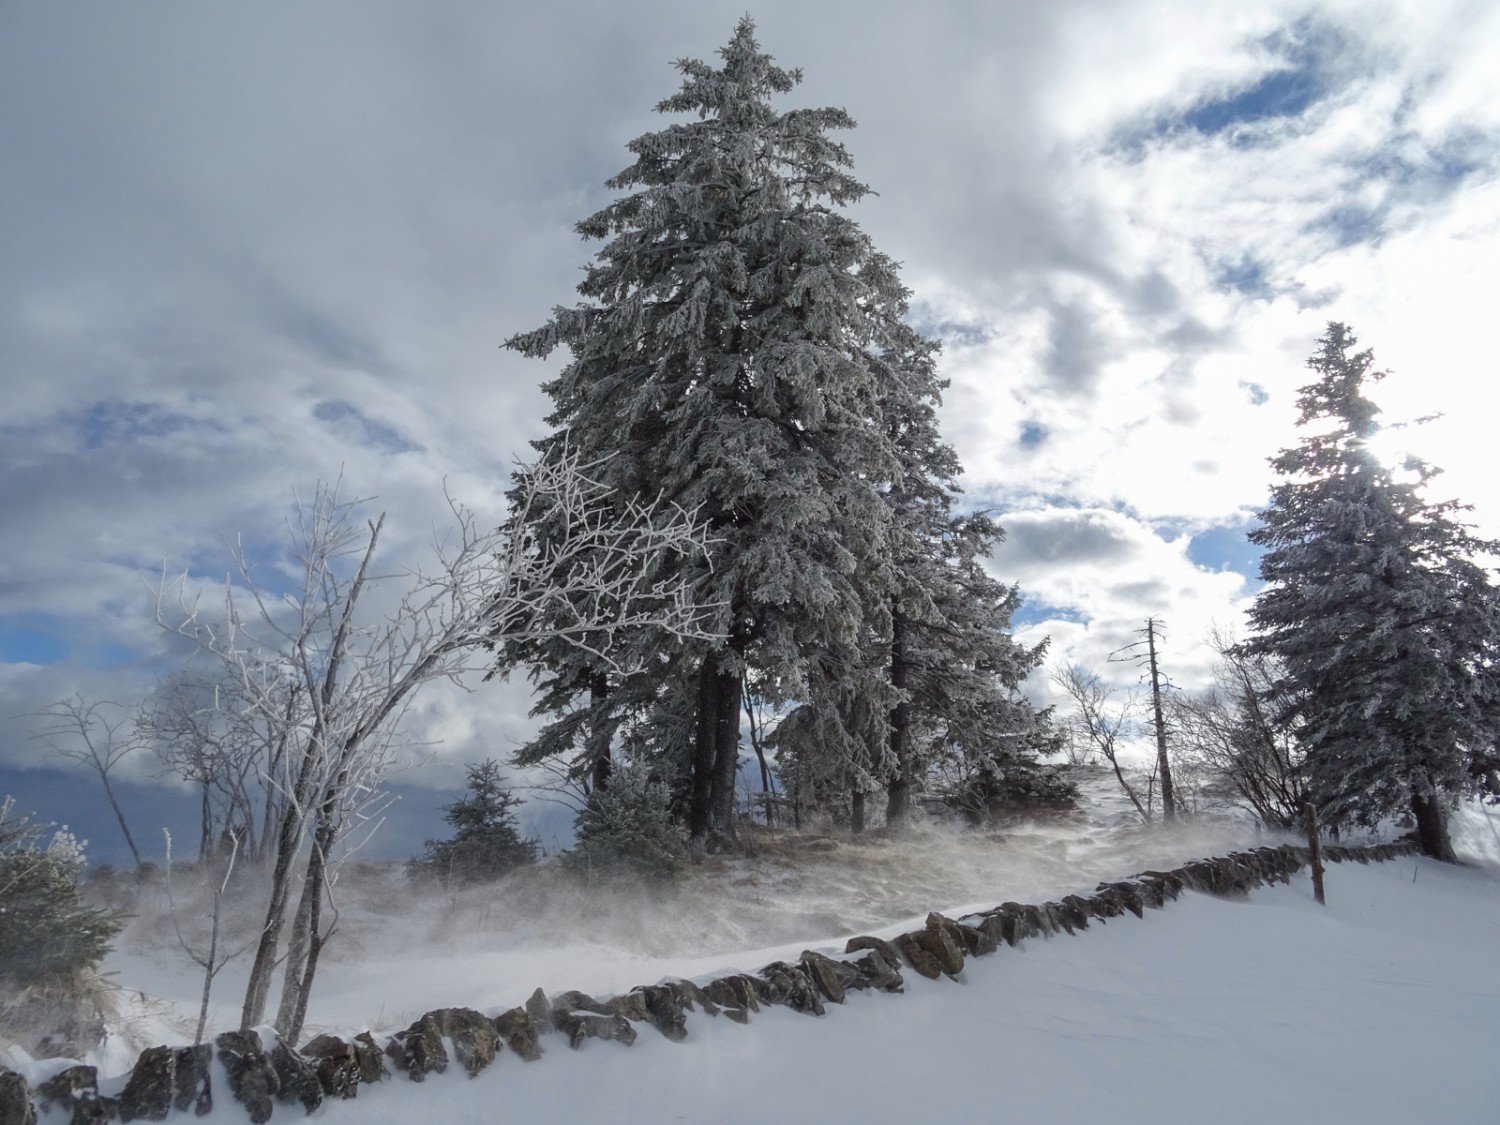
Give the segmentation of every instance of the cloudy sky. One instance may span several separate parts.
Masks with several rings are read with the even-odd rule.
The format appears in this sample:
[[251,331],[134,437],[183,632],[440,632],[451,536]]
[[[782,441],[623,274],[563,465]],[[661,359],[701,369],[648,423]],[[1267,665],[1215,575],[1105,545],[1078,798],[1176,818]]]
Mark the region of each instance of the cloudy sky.
[[[27,795],[47,819],[90,820],[81,792],[61,786],[27,713],[73,693],[131,703],[179,656],[154,625],[149,585],[166,569],[222,577],[233,536],[273,559],[293,493],[338,475],[389,517],[385,559],[393,569],[421,561],[448,489],[486,518],[498,518],[510,460],[546,429],[539,383],[557,368],[501,351],[500,342],[569,302],[590,250],[571,227],[610,198],[602,182],[628,163],[625,142],[662,122],[651,108],[676,88],[675,58],[713,58],[745,8],[708,2],[191,4],[0,4],[0,542],[0,787]],[[1295,440],[1293,399],[1314,341],[1330,318],[1348,322],[1393,373],[1377,394],[1391,419],[1443,411],[1444,418],[1398,440],[1447,468],[1436,488],[1473,503],[1480,528],[1500,536],[1500,488],[1486,468],[1496,351],[1487,336],[1500,283],[1500,8],[1490,2],[936,1],[930,4],[763,2],[753,12],[764,48],[806,77],[785,105],[843,105],[860,124],[847,138],[859,175],[877,191],[855,213],[879,247],[903,263],[919,326],[946,339],[946,430],[966,464],[968,499],[999,511],[1010,536],[993,565],[1028,593],[1021,633],[1053,637],[1054,657],[1101,665],[1151,613],[1166,619],[1168,667],[1184,688],[1202,682],[1208,626],[1236,624],[1254,587],[1255,561],[1242,539],[1271,482],[1265,458]],[[524,682],[428,695],[412,716],[438,756],[404,781],[417,789],[455,786],[461,761],[509,754],[528,731]],[[128,767],[147,793],[152,765]]]

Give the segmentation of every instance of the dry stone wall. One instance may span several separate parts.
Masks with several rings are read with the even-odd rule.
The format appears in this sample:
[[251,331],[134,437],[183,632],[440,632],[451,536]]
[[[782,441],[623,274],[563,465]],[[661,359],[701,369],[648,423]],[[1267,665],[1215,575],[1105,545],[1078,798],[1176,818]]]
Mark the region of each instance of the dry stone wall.
[[[39,1111],[47,1121],[67,1120],[73,1125],[162,1120],[176,1113],[206,1114],[220,1095],[237,1101],[256,1125],[268,1121],[277,1111],[311,1113],[327,1098],[347,1099],[398,1074],[416,1083],[455,1064],[473,1078],[506,1050],[529,1062],[540,1059],[549,1036],[563,1036],[574,1050],[590,1039],[611,1040],[628,1047],[637,1037],[636,1025],[649,1026],[673,1042],[686,1038],[688,1012],[745,1023],[765,1006],[780,1005],[813,1016],[823,1015],[826,1003],[843,1004],[851,991],[901,993],[905,969],[932,979],[957,976],[968,960],[1029,939],[1085,930],[1093,923],[1162,907],[1188,889],[1219,895],[1239,896],[1267,883],[1286,882],[1309,862],[1308,849],[1286,844],[1196,861],[1169,871],[1147,871],[1124,881],[1101,883],[1090,896],[1072,895],[1037,905],[1010,902],[957,919],[929,913],[923,927],[888,940],[873,936],[851,937],[841,958],[804,950],[797,962],[777,961],[752,974],[732,974],[701,985],[683,979],[645,986],[602,1000],[574,990],[548,997],[539,989],[522,1005],[492,1016],[465,1007],[432,1010],[381,1045],[369,1031],[347,1040],[322,1034],[297,1050],[255,1032],[228,1032],[198,1047],[153,1047],[144,1051],[117,1096],[102,1095],[94,1066],[72,1065],[30,1090],[22,1076],[0,1067],[0,1125],[36,1125]],[[1359,848],[1324,847],[1324,861],[1368,863],[1417,853],[1415,839]]]

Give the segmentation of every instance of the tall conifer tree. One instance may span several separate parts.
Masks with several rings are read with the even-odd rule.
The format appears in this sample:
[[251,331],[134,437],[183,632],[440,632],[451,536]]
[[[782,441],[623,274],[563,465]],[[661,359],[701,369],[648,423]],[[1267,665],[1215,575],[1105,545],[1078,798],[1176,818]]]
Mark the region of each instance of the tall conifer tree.
[[593,717],[606,727],[633,708],[681,758],[691,779],[690,825],[696,837],[728,827],[739,741],[740,683],[747,664],[762,670],[761,689],[775,702],[807,697],[810,666],[841,651],[852,654],[881,604],[870,604],[870,579],[884,568],[888,513],[878,487],[897,473],[893,450],[878,425],[879,402],[897,380],[886,354],[907,302],[894,265],[840,209],[868,191],[849,174],[850,156],[829,134],[854,124],[842,109],[775,110],[770,99],[793,89],[801,74],[779,68],[759,49],[747,18],[721,53],[722,68],[684,59],[682,89],[657,109],[689,117],[630,143],[636,161],[608,183],[627,194],[577,226],[582,237],[604,241],[579,288],[586,303],[555,312],[550,324],[507,342],[526,355],[543,356],[566,344],[573,360],[546,388],[556,405],[544,451],[564,443],[589,455],[612,455],[601,474],[625,494],[659,494],[702,513],[718,538],[713,561],[691,575],[700,604],[720,606],[724,642],[717,646],[662,646],[662,656],[643,675],[599,689],[598,668],[550,667],[551,706],[591,685]]
[[[565,344],[572,360],[546,388],[555,405],[541,449],[609,458],[594,472],[624,495],[659,495],[702,513],[716,538],[710,561],[683,560],[699,604],[718,606],[723,642],[686,644],[640,632],[623,677],[572,647],[553,646],[525,654],[540,663],[538,711],[555,717],[519,757],[526,762],[566,753],[599,784],[607,784],[610,747],[618,743],[674,772],[693,836],[730,831],[743,688],[787,714],[776,734],[779,749],[822,794],[854,795],[857,823],[864,793],[903,778],[909,792],[917,757],[893,731],[909,701],[961,700],[964,715],[1032,715],[1015,689],[1039,655],[1004,636],[1016,594],[983,575],[978,560],[998,532],[987,520],[952,515],[958,460],[936,433],[936,345],[905,324],[908,296],[894,265],[842,210],[869,190],[850,175],[850,155],[829,134],[854,126],[842,109],[776,109],[770,103],[801,80],[760,51],[747,18],[721,53],[722,67],[682,60],[683,87],[657,109],[686,119],[630,142],[636,161],[607,184],[625,195],[578,225],[580,235],[602,243],[579,288],[585,303],[556,311],[546,327],[514,337],[507,345],[538,358]],[[532,534],[553,534],[541,512]],[[945,731],[966,720],[944,716]]]
[[1425,853],[1452,860],[1447,811],[1461,793],[1495,786],[1493,749],[1500,734],[1500,694],[1495,663],[1500,634],[1500,605],[1488,571],[1473,558],[1500,552],[1500,544],[1478,539],[1458,517],[1462,504],[1424,501],[1421,491],[1438,470],[1409,460],[1400,476],[1374,456],[1367,443],[1377,430],[1378,407],[1365,395],[1365,384],[1383,378],[1346,326],[1331,322],[1308,365],[1319,378],[1301,390],[1299,424],[1309,428],[1301,443],[1271,460],[1282,478],[1250,539],[1267,549],[1260,568],[1266,586],[1249,614],[1256,633],[1243,647],[1248,654],[1275,657],[1286,670],[1270,696],[1284,701],[1306,747],[1309,785],[1327,820],[1371,824],[1403,808],[1412,811]]

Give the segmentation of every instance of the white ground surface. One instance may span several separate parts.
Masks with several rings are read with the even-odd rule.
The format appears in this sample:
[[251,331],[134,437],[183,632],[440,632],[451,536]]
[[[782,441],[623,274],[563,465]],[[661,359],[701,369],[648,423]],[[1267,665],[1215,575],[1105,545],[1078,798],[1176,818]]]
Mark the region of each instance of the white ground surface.
[[[820,1020],[776,1008],[754,1016],[748,1028],[693,1012],[686,1043],[669,1043],[644,1026],[634,1047],[592,1042],[576,1053],[552,1036],[544,1060],[529,1065],[508,1054],[474,1081],[453,1069],[418,1086],[398,1077],[317,1115],[338,1122],[479,1121],[893,1122],[1031,1120],[1058,1122],[1498,1122],[1495,1070],[1500,1053],[1500,836],[1495,819],[1471,813],[1460,823],[1459,840],[1474,867],[1456,868],[1420,860],[1330,868],[1328,909],[1313,904],[1306,878],[1232,902],[1191,894],[1166,909],[971,961],[960,983],[909,978],[905,996],[858,994]],[[398,874],[367,873],[345,890],[344,920],[314,994],[309,1031],[395,1030],[437,1006],[512,1007],[538,986],[608,993],[673,976],[706,977],[724,970],[749,970],[809,948],[837,951],[850,932],[899,933],[932,908],[951,914],[1008,900],[1041,901],[1137,871],[1263,842],[1236,826],[1150,836],[1094,823],[1033,826],[988,841],[935,833],[904,847],[806,840],[703,873],[671,895],[595,888],[578,895],[534,874],[481,895],[413,897]],[[95,1061],[106,1074],[123,1074],[143,1045],[190,1040],[200,980],[148,898],[109,966],[120,982],[121,1027]],[[243,967],[234,964],[219,979],[213,1024],[235,1024]],[[12,1051],[8,1062],[36,1080],[59,1068]],[[241,1123],[243,1112],[222,1100],[210,1120]]]

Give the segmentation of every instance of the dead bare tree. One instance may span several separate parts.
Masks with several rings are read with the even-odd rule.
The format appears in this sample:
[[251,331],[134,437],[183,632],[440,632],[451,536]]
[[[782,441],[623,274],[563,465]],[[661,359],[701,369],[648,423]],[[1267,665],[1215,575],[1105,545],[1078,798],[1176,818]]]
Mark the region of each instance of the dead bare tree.
[[1063,720],[1071,736],[1093,747],[1110,766],[1121,788],[1145,823],[1153,821],[1154,770],[1142,797],[1139,786],[1128,779],[1118,756],[1122,740],[1139,727],[1142,704],[1135,693],[1106,685],[1098,675],[1077,665],[1069,665],[1052,673],[1051,681],[1071,699],[1074,712]]
[[[211,889],[212,899],[209,940],[205,951],[195,948],[181,929],[178,906],[173,889],[173,871],[170,832],[164,829],[165,847],[165,884],[170,916],[179,945],[194,963],[204,970],[204,976],[194,1040],[194,1047],[202,1042],[206,1026],[213,985],[218,974],[228,962],[246,951],[253,942],[253,938],[236,949],[226,952],[221,950],[221,927],[224,898],[233,875],[239,854],[238,839],[232,831],[229,836],[229,847],[223,859],[223,875]],[[212,871],[205,867],[205,872],[212,876]]]
[[1173,784],[1167,734],[1163,688],[1167,685],[1158,660],[1158,641],[1164,634],[1163,622],[1155,616],[1149,616],[1143,629],[1138,631],[1142,639],[1111,654],[1110,661],[1132,661],[1145,666],[1151,704],[1151,727],[1157,750],[1155,771],[1160,783],[1163,818],[1169,822],[1176,819],[1178,810]]
[[279,760],[285,751],[286,722],[267,723],[237,675],[229,676],[221,666],[215,676],[188,669],[165,676],[140,707],[136,722],[141,738],[152,747],[167,770],[194,785],[199,794],[200,818],[199,861],[205,861],[228,846],[232,835],[240,862],[255,863],[266,857],[268,827],[278,821],[280,792],[273,780],[279,776]]
[[[566,533],[543,542],[479,528],[472,513],[450,500],[453,526],[434,546],[436,566],[394,577],[373,570],[385,517],[360,520],[361,501],[342,500],[338,484],[320,486],[288,524],[298,569],[296,587],[276,598],[254,577],[246,550],[237,546],[219,614],[203,611],[185,576],[157,587],[157,621],[215,657],[237,677],[260,720],[286,731],[288,748],[275,782],[285,809],[277,825],[266,915],[251,969],[241,1020],[243,1029],[262,1023],[275,967],[281,962],[282,997],[275,1026],[290,1041],[299,1037],[323,942],[322,907],[334,880],[338,846],[380,792],[382,780],[398,756],[400,722],[416,691],[435,680],[460,681],[493,665],[497,639],[554,639],[576,644],[612,667],[616,632],[652,626],[670,635],[708,639],[708,608],[693,605],[683,587],[650,576],[673,570],[659,565],[664,556],[701,554],[708,545],[696,516],[675,506],[633,501],[612,508],[599,502],[611,492],[589,475],[592,467],[566,453],[519,469],[514,504],[522,513],[532,504],[565,514]],[[298,864],[303,855],[298,903],[284,952],[281,944]],[[407,588],[382,614],[375,606],[399,576]],[[296,706],[288,708],[287,682],[296,685]],[[598,607],[594,614],[578,614],[579,605]]]
[[1214,685],[1205,692],[1173,699],[1173,723],[1183,758],[1229,792],[1229,803],[1248,809],[1267,827],[1294,830],[1301,825],[1308,796],[1302,769],[1304,750],[1289,723],[1280,719],[1275,689],[1281,678],[1270,657],[1246,654],[1228,634],[1215,630],[1207,639],[1222,658],[1214,672]]
[[[133,718],[120,704],[107,700],[88,702],[79,695],[52,703],[35,714],[43,723],[33,736],[43,742],[55,756],[76,762],[91,770],[99,779],[136,866],[140,866],[142,860],[112,782],[112,775],[119,764],[141,746],[134,728]],[[112,717],[109,713],[111,709],[119,713]]]

